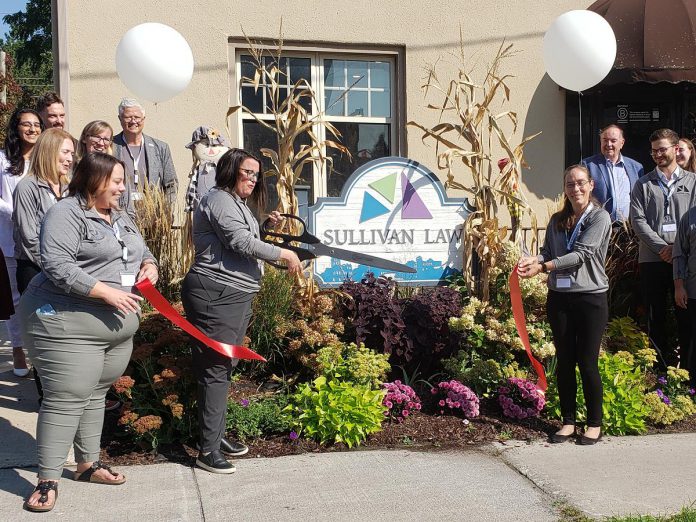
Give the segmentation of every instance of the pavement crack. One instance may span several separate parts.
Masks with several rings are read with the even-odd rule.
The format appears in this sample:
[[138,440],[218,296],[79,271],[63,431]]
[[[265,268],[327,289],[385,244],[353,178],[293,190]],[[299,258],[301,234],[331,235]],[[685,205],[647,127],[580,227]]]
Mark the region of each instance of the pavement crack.
[[196,488],[196,492],[198,500],[199,506],[199,510],[201,517],[201,521],[205,522],[206,518],[202,500],[202,495],[195,471],[195,467],[192,465],[190,468],[194,483]]

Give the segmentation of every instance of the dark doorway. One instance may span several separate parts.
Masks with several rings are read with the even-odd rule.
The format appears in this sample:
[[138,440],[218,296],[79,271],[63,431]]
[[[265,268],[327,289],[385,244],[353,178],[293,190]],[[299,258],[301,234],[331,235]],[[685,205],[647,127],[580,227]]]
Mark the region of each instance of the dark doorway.
[[[642,163],[647,171],[655,167],[650,156],[649,136],[654,130],[664,127],[674,129],[679,135],[694,139],[696,135],[696,85],[687,81],[678,84],[664,83],[653,84],[643,83],[599,86],[581,95],[582,105],[582,158],[599,153],[599,130],[610,123],[618,123],[624,130],[626,143],[621,153]],[[580,138],[579,129],[578,94],[574,92],[566,92],[566,165],[577,163],[580,158]]]

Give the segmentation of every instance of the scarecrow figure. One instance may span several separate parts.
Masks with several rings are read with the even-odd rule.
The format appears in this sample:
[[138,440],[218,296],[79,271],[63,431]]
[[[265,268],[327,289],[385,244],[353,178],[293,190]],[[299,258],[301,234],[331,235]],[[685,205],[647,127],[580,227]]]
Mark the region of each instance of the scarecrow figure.
[[185,146],[192,151],[193,161],[188,188],[186,194],[185,213],[193,212],[201,199],[209,190],[215,186],[215,175],[217,162],[230,147],[227,141],[216,129],[206,126],[200,126],[193,131],[191,142]]

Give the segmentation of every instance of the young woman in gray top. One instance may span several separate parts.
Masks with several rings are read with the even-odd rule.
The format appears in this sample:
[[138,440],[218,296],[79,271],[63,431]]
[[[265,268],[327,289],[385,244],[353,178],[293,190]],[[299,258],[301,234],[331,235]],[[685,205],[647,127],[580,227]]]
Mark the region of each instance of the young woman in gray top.
[[[218,163],[215,178],[216,186],[203,197],[193,214],[193,240],[195,251],[195,260],[182,285],[182,301],[188,320],[211,338],[221,342],[238,345],[242,343],[251,315],[251,306],[254,295],[258,292],[263,260],[273,261],[284,260],[290,272],[298,273],[302,267],[295,253],[264,242],[260,239],[259,224],[247,205],[248,200],[262,211],[265,207],[266,191],[260,172],[260,160],[242,149],[231,149],[222,156]],[[249,450],[245,445],[225,439],[225,420],[231,372],[239,360],[228,358],[198,342],[192,347],[193,365],[198,384],[199,447],[200,452],[195,464],[213,473],[232,473],[236,468],[222,455],[243,455]],[[269,217],[277,222],[281,217],[275,212]]]
[[552,443],[564,442],[576,435],[576,396],[577,388],[575,366],[579,367],[587,410],[587,430],[576,440],[580,445],[594,445],[601,437],[602,401],[602,385],[598,367],[598,358],[601,339],[608,320],[608,304],[607,300],[608,280],[605,271],[605,259],[611,232],[611,217],[592,196],[594,182],[584,166],[574,165],[565,170],[564,177],[564,203],[562,209],[551,217],[540,256],[526,256],[521,258],[517,270],[522,277],[533,277],[542,272],[549,273],[548,282],[547,313],[553,334],[557,360],[556,378],[563,420],[563,427],[549,438]]
[[145,277],[156,283],[158,276],[155,260],[128,214],[117,206],[124,189],[124,164],[111,156],[99,152],[88,154],[81,160],[69,185],[69,195],[48,210],[40,234],[41,273],[33,278],[20,301],[20,312],[23,318],[23,334],[27,349],[44,382],[44,398],[37,422],[37,440],[39,471],[39,484],[24,506],[31,511],[48,511],[54,507],[57,496],[57,486],[71,443],[74,448],[77,465],[74,480],[111,485],[123,484],[126,478],[99,462],[100,440],[104,416],[105,393],[125,369],[132,353],[132,338],[138,327],[141,297],[133,293],[134,284]]

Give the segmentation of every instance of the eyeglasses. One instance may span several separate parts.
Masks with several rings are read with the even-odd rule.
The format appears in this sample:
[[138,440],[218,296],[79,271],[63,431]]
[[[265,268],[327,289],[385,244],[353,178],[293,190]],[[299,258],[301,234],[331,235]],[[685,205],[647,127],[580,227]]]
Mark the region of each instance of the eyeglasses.
[[140,123],[143,119],[144,121],[144,117],[139,117],[135,116],[125,117],[121,116],[122,120],[126,122]]
[[103,137],[92,135],[88,137],[95,143],[101,143],[102,145],[106,145],[110,144],[112,140],[111,139],[110,137]]
[[26,129],[34,128],[39,129],[41,128],[41,123],[37,122],[30,122],[26,121],[18,124],[18,126],[19,126]]
[[565,188],[569,190],[571,190],[575,188],[575,187],[582,188],[587,184],[589,183],[589,180],[579,180],[581,181],[573,182],[569,182],[565,184]]
[[248,169],[246,169],[240,168],[240,170],[245,176],[248,180],[253,181],[258,181],[260,173],[260,172]]
[[671,147],[661,147],[657,149],[651,149],[651,155],[654,156],[664,155],[667,151],[675,147],[673,146],[669,146]]

